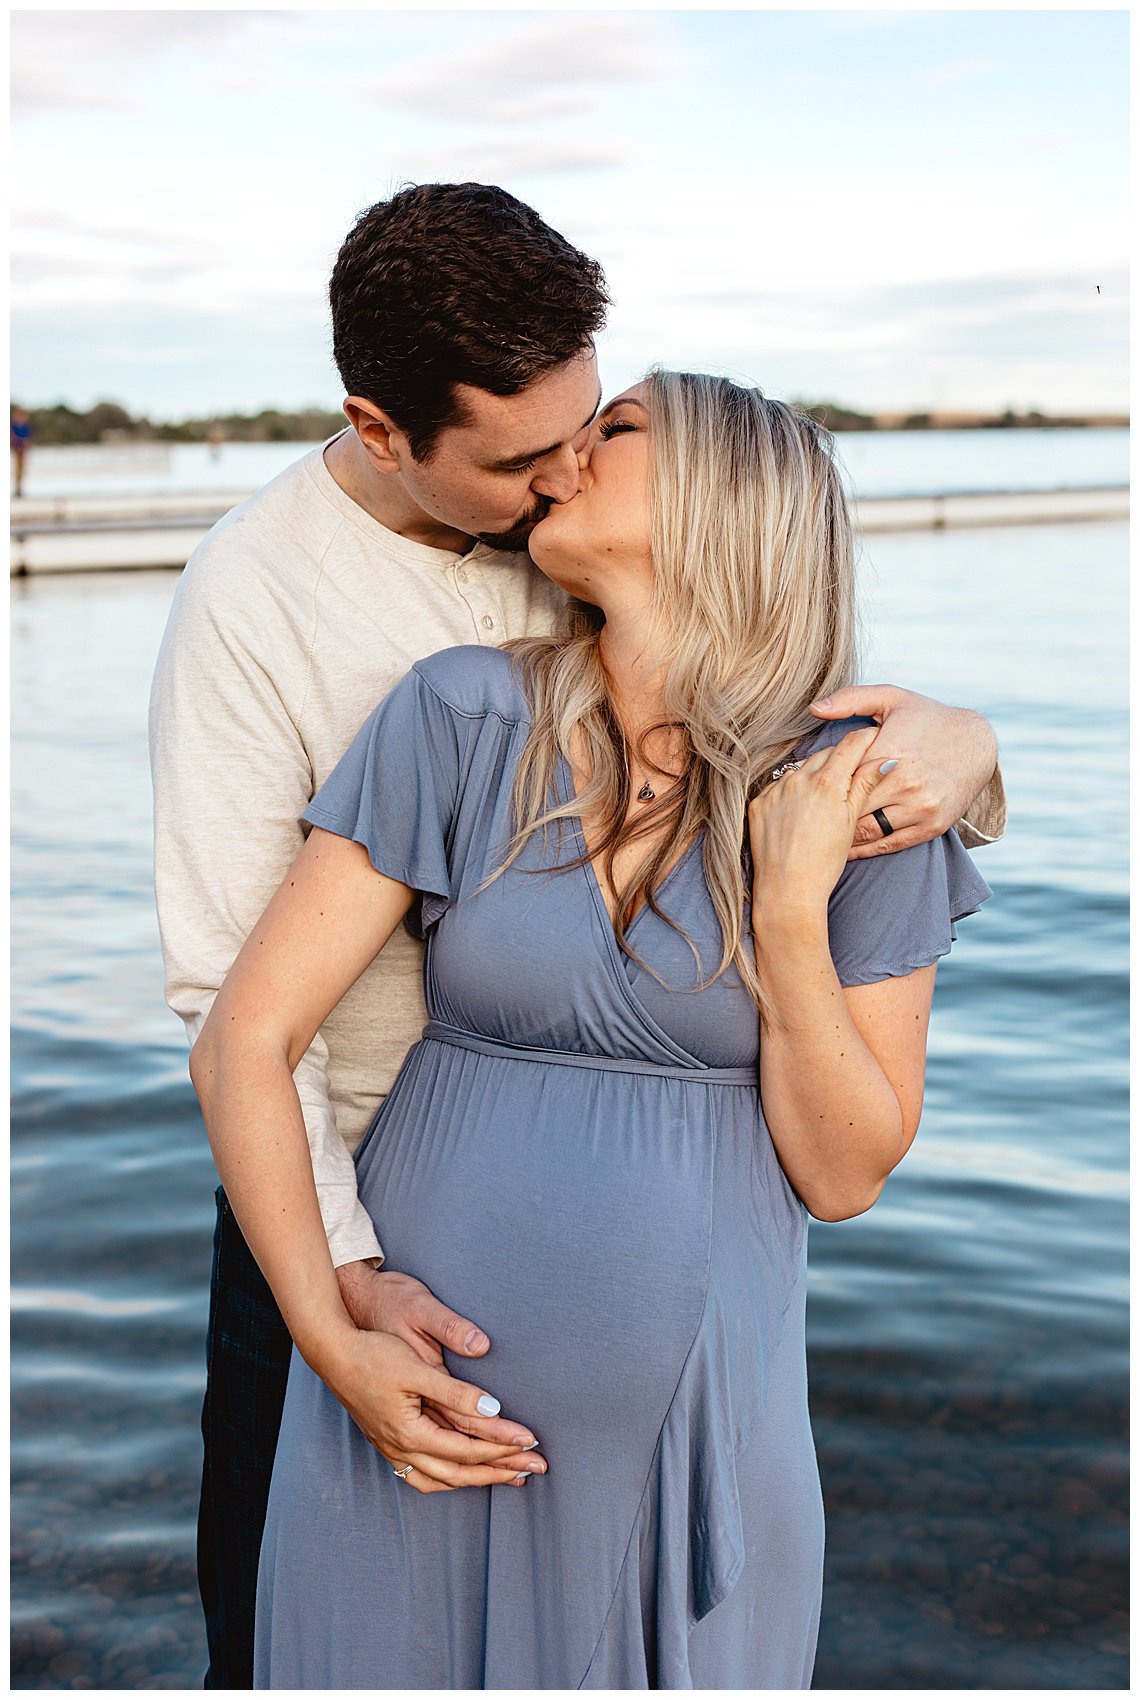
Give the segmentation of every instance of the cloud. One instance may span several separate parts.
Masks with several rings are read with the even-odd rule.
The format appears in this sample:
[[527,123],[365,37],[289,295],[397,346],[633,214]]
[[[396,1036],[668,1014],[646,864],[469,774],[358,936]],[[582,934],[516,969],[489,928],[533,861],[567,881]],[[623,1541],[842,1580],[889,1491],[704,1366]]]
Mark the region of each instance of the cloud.
[[[974,319],[952,316],[946,305],[960,285],[941,283],[892,290],[749,295],[742,310],[715,302],[702,310],[640,301],[626,313],[618,311],[602,352],[607,391],[614,394],[654,360],[698,370],[724,370],[782,396],[834,396],[864,408],[1037,405],[1056,410],[1127,406],[1127,280],[1121,269],[1104,270],[1100,307],[1084,308],[1087,278],[997,279],[988,314],[982,315],[989,280],[973,280],[969,303]],[[340,400],[329,353],[324,301],[318,284],[273,298],[226,298],[201,284],[148,299],[95,290],[80,275],[65,306],[37,290],[14,314],[13,384],[34,403],[64,396],[78,406],[111,394],[166,418],[186,412]]]
[[31,290],[58,280],[61,268],[58,256],[24,253],[12,256],[10,263],[10,285],[17,294],[23,288]]
[[1072,148],[1088,142],[1089,138],[1071,130],[1032,134],[1005,140],[1002,145],[1009,151],[1018,152],[1033,152]]
[[116,305],[142,311],[157,303],[204,316],[243,308],[259,317],[274,304],[323,299],[328,260],[317,244],[280,254],[272,267],[261,266],[249,253],[219,240],[202,239],[179,232],[102,227],[48,212],[30,217],[16,217],[12,257],[12,298],[16,309],[67,312],[85,319],[93,311]]
[[62,399],[82,408],[106,396],[158,419],[267,406],[338,405],[343,392],[332,364],[323,303],[318,296],[307,303],[258,308],[255,320],[247,310],[206,312],[162,303],[95,302],[83,315],[37,306],[15,314],[12,375],[13,393],[36,405]]
[[499,182],[525,176],[617,170],[628,162],[628,150],[616,144],[568,137],[540,141],[509,134],[464,140],[451,147],[414,150],[398,155],[397,163],[402,174],[414,182],[461,181]]
[[924,68],[907,76],[890,80],[889,86],[900,88],[920,88],[950,85],[990,75],[998,68],[997,62],[991,59],[975,59],[958,60]]
[[615,314],[614,353],[634,367],[662,356],[706,368],[729,359],[742,374],[782,394],[836,395],[862,407],[925,407],[940,396],[940,405],[1004,406],[1010,396],[1059,410],[1123,405],[1127,393],[1128,281],[1126,267],[1106,265],[1090,272],[1011,275],[857,288],[693,290],[658,300],[629,325]]
[[69,303],[82,313],[95,300],[139,302],[184,290],[204,288],[209,277],[230,259],[222,244],[177,232],[98,224],[47,207],[13,212],[11,280],[14,302],[30,304],[36,301],[62,306]]
[[311,302],[323,311],[329,269],[342,233],[337,224],[323,234],[317,221],[301,218],[295,227],[271,223],[268,229],[248,224],[248,210],[240,200],[227,212],[189,222],[182,203],[156,207],[154,225],[147,229],[131,220],[140,207],[116,208],[123,217],[99,223],[99,209],[78,201],[78,214],[49,200],[37,207],[18,206],[13,210],[11,251],[13,307],[23,314],[47,310],[85,323],[91,314],[117,306],[137,313],[166,309],[204,318],[223,313],[247,312],[260,328],[265,312]]
[[33,117],[57,110],[98,109],[109,111],[138,111],[147,104],[127,90],[133,76],[147,61],[167,52],[199,49],[209,51],[231,47],[235,38],[277,14],[210,11],[25,11],[11,12],[11,97],[13,117]]
[[876,97],[900,91],[950,86],[991,75],[1001,67],[993,58],[967,58],[926,66],[908,73],[892,73],[885,63],[871,68],[863,64],[844,70],[813,69],[793,72],[787,79],[795,87],[836,92],[842,89],[866,89],[873,84]]
[[497,128],[558,118],[584,119],[602,107],[603,88],[609,84],[654,82],[665,78],[678,68],[669,36],[659,20],[643,14],[617,18],[596,12],[556,17],[486,42],[483,46],[425,57],[380,78],[354,79],[343,86],[367,104],[386,109],[394,106],[442,120],[458,121]]
[[738,308],[772,307],[781,311],[794,308],[847,316],[853,320],[884,319],[919,313],[965,318],[998,310],[1028,312],[1065,306],[1095,311],[1097,283],[1105,301],[1109,292],[1126,299],[1128,286],[1126,270],[1118,265],[1106,265],[1084,272],[1013,275],[909,282],[904,284],[788,291],[768,291],[748,288],[688,290],[669,299],[683,307]]
[[94,294],[123,301],[137,295],[144,299],[150,298],[155,290],[189,282],[202,272],[182,259],[166,258],[103,260],[90,258],[78,263],[48,252],[25,251],[14,255],[11,262],[11,283],[15,293],[34,287],[41,297],[46,291],[85,302]]
[[824,12],[805,14],[805,19],[809,20],[822,39],[828,40],[838,35],[867,35],[882,31],[896,33],[925,23],[928,16],[918,6],[903,10],[886,10],[870,11],[859,9],[846,11],[828,10]]
[[392,145],[381,165],[385,173],[394,170],[415,181],[471,179],[504,182],[518,178],[615,171],[631,163],[634,151],[625,139],[616,140],[598,119],[617,86],[665,80],[676,68],[671,36],[658,20],[640,15],[618,18],[595,13],[555,17],[524,28],[514,27],[463,51],[427,55],[381,77],[353,79],[337,87],[370,107],[430,118],[436,128],[461,127],[454,143],[400,146],[398,123],[392,126]]
[[136,112],[142,110],[141,103],[102,79],[90,80],[78,70],[56,62],[20,65],[13,50],[11,89],[11,110],[14,121],[58,110],[75,111]]
[[1128,367],[1128,313],[1119,301],[1106,302],[1099,311],[1088,311],[1083,301],[1042,299],[1028,308],[999,308],[986,318],[932,320],[923,324],[921,339],[924,351],[942,358],[973,362],[982,370],[1023,363],[1028,367],[1035,361],[1046,370],[1069,364],[1117,361],[1122,387]]
[[154,228],[126,227],[93,223],[75,217],[69,212],[40,207],[13,210],[11,220],[14,247],[18,250],[25,233],[32,233],[33,240],[45,236],[62,239],[69,246],[86,243],[152,250],[158,245],[168,251],[175,247],[188,258],[211,256],[220,251],[218,244],[163,232]]

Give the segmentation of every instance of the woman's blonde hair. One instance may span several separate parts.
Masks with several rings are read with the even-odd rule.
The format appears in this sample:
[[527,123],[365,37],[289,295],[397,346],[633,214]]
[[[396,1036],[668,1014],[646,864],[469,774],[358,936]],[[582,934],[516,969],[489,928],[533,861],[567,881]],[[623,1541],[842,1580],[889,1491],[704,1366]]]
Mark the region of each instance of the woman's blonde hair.
[[[818,723],[807,704],[854,679],[856,671],[854,548],[845,495],[828,433],[814,421],[759,392],[716,376],[653,370],[644,384],[651,439],[651,542],[655,581],[649,636],[650,652],[664,671],[665,719],[657,726],[681,728],[687,756],[681,780],[627,824],[630,772],[626,742],[598,645],[603,615],[585,603],[571,603],[565,635],[511,643],[532,710],[532,728],[520,760],[512,796],[516,830],[502,868],[510,866],[535,831],[582,815],[594,824],[595,847],[612,886],[614,857],[620,848],[669,827],[617,890],[616,937],[632,957],[625,931],[643,902],[662,915],[654,894],[681,849],[704,830],[703,867],[722,937],[721,961],[706,986],[733,964],[757,1003],[763,1006],[751,952],[744,939],[746,805],[769,781],[770,773]],[[560,756],[568,760],[575,728],[590,778],[575,798],[548,806]],[[580,866],[584,853],[563,865]]]

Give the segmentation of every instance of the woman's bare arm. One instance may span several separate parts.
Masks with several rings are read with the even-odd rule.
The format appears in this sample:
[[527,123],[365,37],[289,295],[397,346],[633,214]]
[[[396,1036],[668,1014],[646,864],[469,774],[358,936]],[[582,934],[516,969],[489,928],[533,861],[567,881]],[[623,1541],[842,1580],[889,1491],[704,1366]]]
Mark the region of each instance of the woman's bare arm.
[[324,1020],[378,952],[411,906],[411,889],[374,871],[363,846],[315,828],[234,962],[191,1053],[190,1072],[201,1103],[219,1175],[251,1250],[274,1292],[291,1335],[306,1356],[320,1344],[310,1336],[346,1322],[323,1232],[302,1116],[291,1074]]
[[811,1214],[822,1220],[841,1220],[869,1209],[878,1198],[887,1177],[908,1150],[917,1131],[922,1108],[927,1030],[936,968],[932,967],[863,987],[841,988],[828,950],[827,933],[777,922],[762,924],[758,939],[767,965],[761,980],[777,1014],[762,1027],[760,1085],[765,1119],[784,1170]]
[[749,819],[755,870],[752,916],[758,971],[767,1006],[760,1046],[760,1089],[765,1118],[783,1168],[809,1211],[820,1219],[839,1220],[869,1209],[915,1136],[922,1107],[927,1029],[935,967],[844,990],[830,956],[827,909],[829,895],[843,870],[854,827],[877,780],[877,763],[861,765],[878,729],[857,730],[782,778],[751,805]]
[[[391,1334],[356,1329],[342,1302],[317,1201],[302,1113],[291,1073],[322,1023],[391,935],[414,900],[412,889],[374,870],[362,845],[315,828],[233,965],[191,1053],[191,1070],[221,1180],[242,1230],[303,1356],[348,1409],[370,1440],[389,1460],[417,1466],[409,1481],[421,1491],[510,1481],[518,1470],[497,1464],[534,1438],[517,1424],[481,1416],[477,1403],[485,1391],[423,1361],[404,1341]],[[422,1411],[421,1396],[480,1426],[480,1439],[443,1426]]]

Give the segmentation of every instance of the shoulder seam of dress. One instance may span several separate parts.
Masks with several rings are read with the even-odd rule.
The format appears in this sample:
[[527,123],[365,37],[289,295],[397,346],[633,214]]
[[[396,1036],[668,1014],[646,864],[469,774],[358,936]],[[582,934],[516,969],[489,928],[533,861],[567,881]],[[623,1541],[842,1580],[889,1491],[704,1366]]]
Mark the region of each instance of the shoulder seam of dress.
[[516,726],[524,723],[524,718],[522,714],[512,718],[496,707],[489,705],[475,709],[464,707],[452,701],[441,692],[432,681],[425,676],[417,661],[410,670],[415,673],[423,685],[441,704],[467,720],[478,720],[493,716],[498,719],[506,726]]

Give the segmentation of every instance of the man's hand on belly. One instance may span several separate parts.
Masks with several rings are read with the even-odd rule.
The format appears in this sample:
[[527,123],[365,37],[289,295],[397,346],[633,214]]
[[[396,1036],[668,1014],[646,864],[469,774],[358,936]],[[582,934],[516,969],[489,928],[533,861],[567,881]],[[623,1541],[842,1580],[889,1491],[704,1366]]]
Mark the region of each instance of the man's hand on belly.
[[427,1362],[439,1367],[443,1362],[441,1346],[459,1355],[477,1357],[488,1351],[490,1342],[483,1331],[437,1299],[421,1281],[404,1273],[374,1268],[368,1260],[360,1260],[340,1266],[336,1271],[342,1299],[357,1328],[397,1333]]
[[[442,1347],[461,1356],[480,1357],[491,1347],[484,1331],[437,1299],[424,1283],[405,1273],[374,1268],[366,1259],[341,1266],[335,1271],[342,1299],[357,1330],[392,1334],[407,1344],[424,1363],[447,1374]],[[496,1468],[544,1474],[547,1466],[526,1429],[501,1417],[483,1417],[458,1410],[448,1400],[423,1397],[422,1414],[445,1436],[466,1435],[477,1441],[517,1447],[517,1452],[495,1460]],[[369,1425],[334,1386],[370,1440]],[[434,1449],[420,1438],[421,1449],[430,1454]],[[451,1445],[440,1446],[450,1459]],[[473,1479],[469,1485],[486,1485]]]

